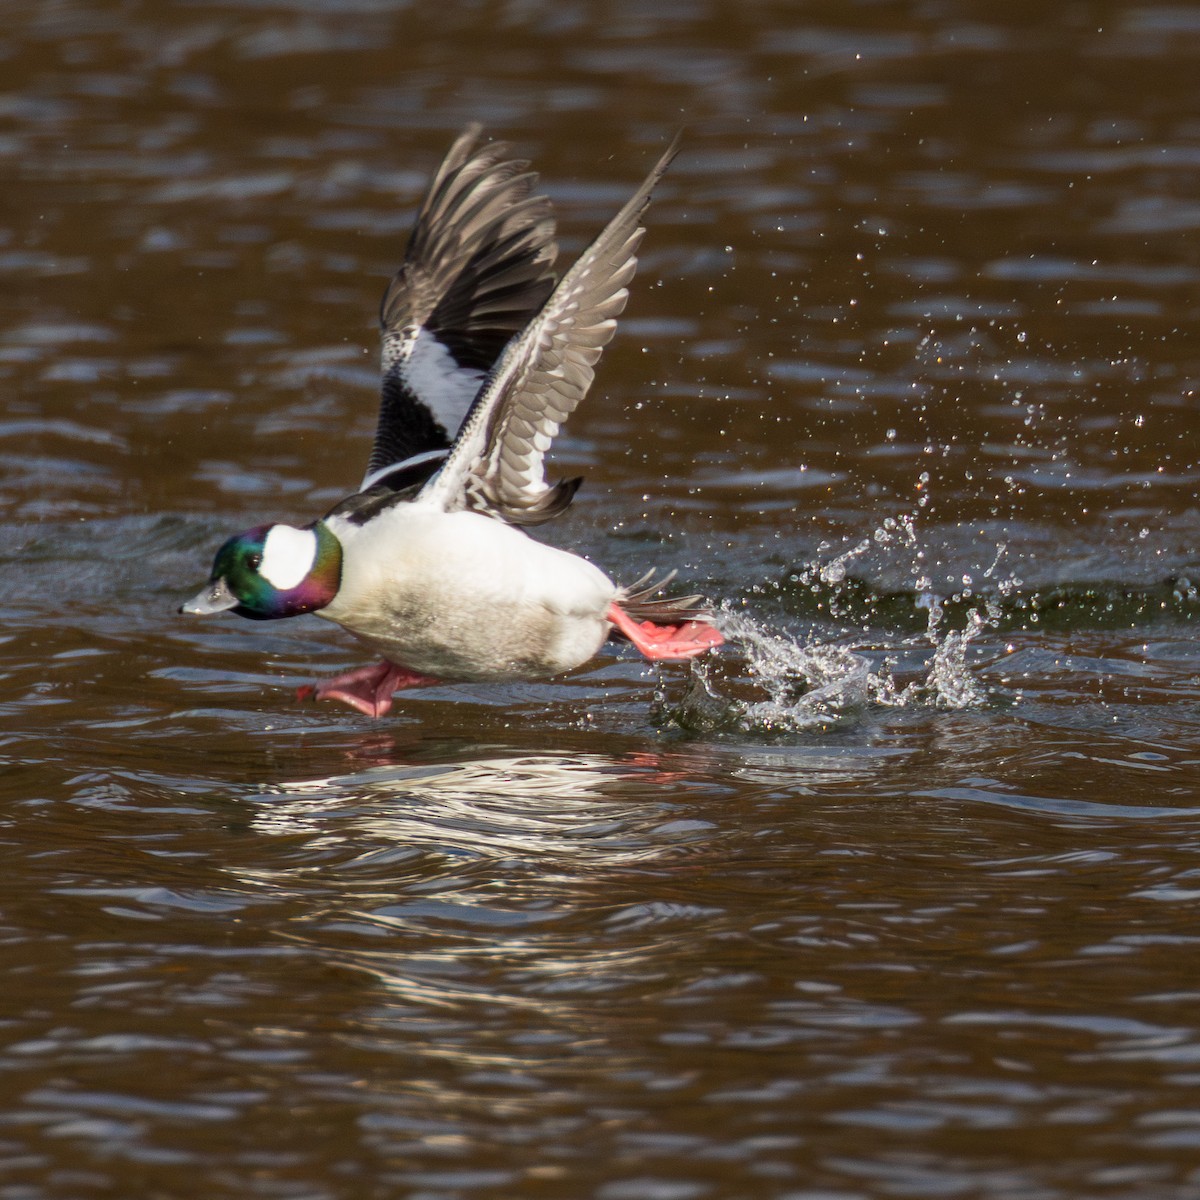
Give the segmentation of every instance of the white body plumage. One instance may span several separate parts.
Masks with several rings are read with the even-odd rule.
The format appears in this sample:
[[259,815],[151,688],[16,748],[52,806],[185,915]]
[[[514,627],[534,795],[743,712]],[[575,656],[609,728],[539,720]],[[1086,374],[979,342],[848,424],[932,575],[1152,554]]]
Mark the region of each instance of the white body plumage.
[[612,629],[605,615],[620,592],[602,570],[577,555],[537,542],[519,530],[484,515],[466,511],[446,512],[423,503],[400,503],[360,525],[334,515],[326,524],[343,545],[342,583],[334,599],[317,614],[342,626],[391,662],[423,674],[450,680],[510,680],[549,677],[571,669],[593,657]]

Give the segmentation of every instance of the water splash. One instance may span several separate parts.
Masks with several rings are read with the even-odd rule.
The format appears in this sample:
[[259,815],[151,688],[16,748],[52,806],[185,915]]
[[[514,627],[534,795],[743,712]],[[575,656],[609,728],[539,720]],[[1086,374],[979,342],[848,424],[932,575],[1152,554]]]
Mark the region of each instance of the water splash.
[[718,620],[723,635],[744,655],[748,674],[766,695],[765,700],[736,702],[735,714],[739,725],[746,730],[789,731],[825,727],[838,723],[869,703],[871,670],[868,660],[851,648],[834,644],[803,644],[785,634],[773,631],[746,615],[725,610]]
[[[973,674],[969,659],[972,642],[998,625],[1002,616],[1000,601],[1019,581],[997,577],[1007,547],[998,542],[992,564],[979,574],[980,593],[971,574],[962,574],[960,586],[946,597],[934,591],[925,551],[918,536],[917,521],[929,498],[927,474],[918,483],[919,498],[915,511],[888,518],[869,536],[825,562],[816,560],[799,567],[788,580],[824,597],[827,615],[843,620],[861,603],[863,587],[848,576],[848,566],[874,549],[905,556],[912,584],[908,604],[925,612],[925,629],[880,643],[878,627],[870,618],[861,622],[859,634],[850,631],[834,640],[801,640],[766,625],[727,603],[718,615],[718,627],[745,662],[744,680],[721,680],[725,686],[749,683],[766,697],[752,700],[724,694],[706,664],[696,664],[682,703],[669,715],[689,729],[727,729],[771,733],[829,728],[850,720],[870,705],[960,710],[985,705],[990,694]],[[910,661],[904,682],[895,678],[898,658]],[[928,647],[914,679],[911,663],[916,650]]]
[[[873,533],[826,563],[815,561],[801,567],[794,575],[793,581],[802,585],[836,587],[846,582],[849,566],[875,548],[888,549],[898,547],[911,551],[916,564],[923,556],[917,543],[915,514],[906,513],[895,517],[887,517]],[[820,550],[829,549],[828,544],[823,543]],[[923,475],[922,482],[927,481],[927,476]]]
[[[726,608],[718,616],[718,624],[730,645],[744,657],[744,681],[766,697],[752,700],[726,693],[730,681],[715,682],[710,664],[695,662],[687,691],[671,717],[686,728],[697,730],[727,729],[761,733],[817,731],[844,724],[872,705],[888,707],[925,707],[956,711],[986,704],[989,694],[972,673],[967,657],[971,642],[990,625],[988,615],[973,608],[965,629],[939,630],[937,606],[931,607],[928,640],[933,648],[920,677],[902,684],[894,677],[895,663],[878,644],[805,642],[742,613]],[[916,639],[908,637],[892,648],[910,655]]]

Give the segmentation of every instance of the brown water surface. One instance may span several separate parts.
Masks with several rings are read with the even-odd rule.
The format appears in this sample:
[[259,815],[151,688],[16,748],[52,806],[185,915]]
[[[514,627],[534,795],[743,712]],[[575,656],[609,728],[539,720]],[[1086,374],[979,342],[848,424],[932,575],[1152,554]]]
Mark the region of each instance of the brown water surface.
[[[1200,711],[1199,578],[1200,8],[1185,4],[579,2],[390,4],[377,0],[60,0],[0,6],[0,511],[4,864],[0,887],[0,1200],[160,1197],[682,1200],[1190,1198],[1200,1194]],[[591,394],[556,447],[556,469],[588,479],[576,507],[547,533],[630,581],[651,565],[675,569],[722,604],[732,647],[702,673],[653,669],[618,649],[562,681],[414,692],[384,721],[293,700],[297,685],[364,660],[345,635],[312,617],[268,624],[178,617],[225,535],[263,520],[310,520],[355,485],[364,466],[376,407],[375,308],[429,170],[472,118],[534,160],[558,209],[564,252],[577,254],[682,124],[686,146],[658,193],[630,308]]]

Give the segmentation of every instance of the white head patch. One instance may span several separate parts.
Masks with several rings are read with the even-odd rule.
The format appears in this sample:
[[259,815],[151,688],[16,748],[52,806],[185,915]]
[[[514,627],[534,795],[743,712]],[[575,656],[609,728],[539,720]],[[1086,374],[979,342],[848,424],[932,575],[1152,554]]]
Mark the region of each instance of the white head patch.
[[275,588],[282,591],[290,590],[301,583],[311,570],[316,560],[318,548],[317,535],[311,530],[302,530],[284,525],[273,525],[264,540],[262,559],[258,572]]

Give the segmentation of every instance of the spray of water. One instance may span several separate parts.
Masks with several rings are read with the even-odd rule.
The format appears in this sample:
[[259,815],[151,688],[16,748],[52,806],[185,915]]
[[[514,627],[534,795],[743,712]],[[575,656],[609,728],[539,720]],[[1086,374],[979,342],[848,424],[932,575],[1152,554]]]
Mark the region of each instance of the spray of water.
[[[689,728],[724,728],[752,732],[797,732],[839,725],[871,705],[959,710],[984,705],[989,694],[974,675],[969,661],[971,643],[999,622],[1002,613],[994,595],[1006,595],[1010,581],[996,578],[1006,547],[998,544],[993,562],[982,575],[988,593],[978,594],[971,575],[963,575],[961,588],[947,598],[935,593],[917,530],[918,517],[928,495],[928,476],[921,476],[916,512],[886,518],[870,536],[827,560],[803,564],[791,577],[798,584],[832,591],[826,609],[835,618],[846,614],[839,607],[839,590],[847,580],[849,566],[873,548],[906,555],[916,605],[927,613],[924,633],[899,638],[891,645],[880,645],[877,628],[870,639],[839,638],[836,642],[799,639],[769,626],[726,603],[716,620],[727,640],[744,658],[746,674],[764,698],[747,701],[723,695],[706,664],[696,664],[682,704],[672,715]],[[895,656],[888,656],[889,648],[911,659],[915,646],[928,647],[921,674],[900,683],[895,677]],[[969,605],[958,627],[951,627],[945,614],[948,601],[961,613],[964,602]]]

